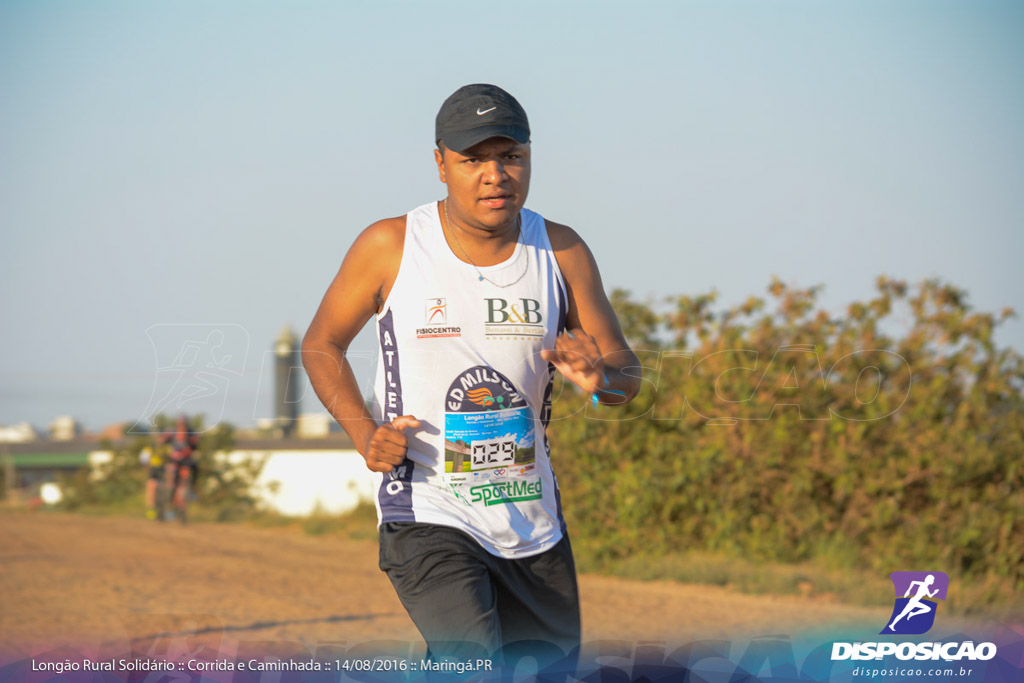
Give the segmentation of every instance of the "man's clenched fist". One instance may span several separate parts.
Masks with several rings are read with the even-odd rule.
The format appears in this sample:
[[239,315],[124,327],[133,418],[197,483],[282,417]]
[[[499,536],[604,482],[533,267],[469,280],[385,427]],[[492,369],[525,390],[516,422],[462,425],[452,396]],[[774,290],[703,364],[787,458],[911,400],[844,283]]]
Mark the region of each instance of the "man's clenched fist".
[[371,437],[364,455],[367,466],[371,471],[387,473],[392,471],[405,460],[408,444],[408,440],[403,431],[407,428],[419,428],[421,423],[413,415],[403,415],[378,427]]

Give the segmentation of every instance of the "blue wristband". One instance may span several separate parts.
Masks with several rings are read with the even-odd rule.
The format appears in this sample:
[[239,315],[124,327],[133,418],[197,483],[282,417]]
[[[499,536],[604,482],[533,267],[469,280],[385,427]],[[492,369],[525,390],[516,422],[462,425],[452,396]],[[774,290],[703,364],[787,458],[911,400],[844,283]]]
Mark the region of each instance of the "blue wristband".
[[[592,405],[596,407],[599,403],[599,393],[606,393],[613,394],[625,397],[626,395],[624,391],[599,388],[591,397]],[[609,386],[610,382],[606,373],[602,373],[605,387]]]

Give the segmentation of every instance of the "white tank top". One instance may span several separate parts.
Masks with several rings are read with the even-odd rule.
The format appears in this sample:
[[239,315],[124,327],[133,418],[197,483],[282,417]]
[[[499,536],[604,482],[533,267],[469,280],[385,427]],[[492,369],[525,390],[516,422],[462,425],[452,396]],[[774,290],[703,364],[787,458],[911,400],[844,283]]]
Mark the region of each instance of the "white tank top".
[[559,495],[550,461],[546,429],[549,418],[554,367],[540,357],[541,349],[554,347],[556,336],[564,328],[567,308],[565,286],[548,238],[545,219],[530,210],[522,210],[521,234],[512,256],[501,264],[478,268],[459,259],[448,246],[442,230],[437,203],[431,202],[408,213],[401,266],[377,321],[380,346],[374,392],[374,417],[383,422],[408,413],[422,422],[420,428],[404,430],[409,440],[407,460],[392,473],[381,475],[376,502],[379,522],[413,521],[455,527],[471,535],[492,554],[513,559],[542,552],[559,542],[564,531]]

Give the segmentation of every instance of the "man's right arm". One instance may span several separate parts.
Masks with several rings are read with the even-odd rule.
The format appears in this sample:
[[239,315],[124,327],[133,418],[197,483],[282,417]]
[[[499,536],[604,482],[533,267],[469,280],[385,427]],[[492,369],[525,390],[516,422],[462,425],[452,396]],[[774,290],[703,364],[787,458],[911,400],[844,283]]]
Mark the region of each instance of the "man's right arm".
[[354,242],[326,293],[305,335],[302,346],[302,362],[318,397],[329,412],[346,431],[372,471],[389,472],[405,458],[406,444],[403,428],[420,426],[412,416],[403,416],[381,426],[376,423],[363,401],[356,378],[346,357],[349,345],[368,320],[381,309],[397,276],[404,243],[405,217],[381,220],[365,229]]

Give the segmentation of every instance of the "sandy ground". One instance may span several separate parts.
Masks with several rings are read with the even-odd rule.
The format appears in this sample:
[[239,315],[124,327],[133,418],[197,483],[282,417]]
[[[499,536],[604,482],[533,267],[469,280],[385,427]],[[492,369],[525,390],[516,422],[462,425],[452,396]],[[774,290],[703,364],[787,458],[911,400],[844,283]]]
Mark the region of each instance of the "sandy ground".
[[[333,537],[308,536],[295,529],[265,529],[236,525],[154,523],[142,520],[25,512],[0,514],[0,638],[8,652],[39,652],[65,645],[95,657],[130,652],[172,656],[197,651],[239,654],[248,649],[313,654],[369,641],[394,640],[423,645],[385,576],[376,568],[376,544]],[[771,634],[795,634],[821,626],[878,629],[888,615],[888,609],[855,607],[790,596],[749,596],[714,587],[664,582],[642,582],[588,575],[580,576],[585,642],[600,639],[681,643],[710,638],[736,639]]]

